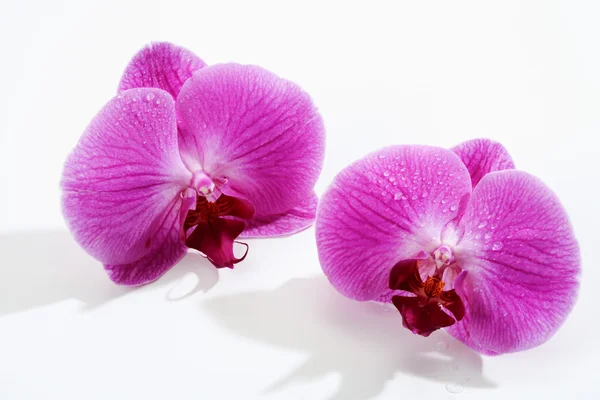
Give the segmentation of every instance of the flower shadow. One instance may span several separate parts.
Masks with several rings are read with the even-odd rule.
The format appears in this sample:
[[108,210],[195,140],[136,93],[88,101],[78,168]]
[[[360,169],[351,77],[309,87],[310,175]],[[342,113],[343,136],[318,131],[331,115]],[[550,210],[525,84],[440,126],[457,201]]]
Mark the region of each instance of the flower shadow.
[[188,254],[182,261],[156,282],[139,288],[135,288],[117,285],[110,281],[99,262],[88,255],[81,249],[67,231],[54,231],[52,232],[28,232],[5,234],[0,234],[0,315],[15,313],[75,298],[83,303],[82,311],[88,311],[126,295],[134,290],[153,290],[158,287],[169,286],[177,286],[186,275],[195,274],[197,283],[195,287],[184,296],[178,296],[175,300],[185,297],[199,291],[209,291],[218,281],[218,271],[197,254]]
[[329,400],[361,400],[374,397],[382,391],[387,381],[394,379],[396,372],[420,377],[442,383],[482,388],[495,388],[496,384],[482,375],[482,356],[454,339],[444,332],[439,331],[426,338],[414,335],[403,328],[397,311],[391,306],[367,302],[358,302],[347,299],[336,292],[322,275],[317,277],[292,279],[278,289],[266,292],[254,292],[205,300],[201,307],[223,326],[237,333],[257,341],[299,351],[307,355],[306,361],[299,367],[273,382],[262,390],[265,395],[284,390],[286,386],[302,381],[308,381],[333,373],[341,374],[341,380],[337,391]]

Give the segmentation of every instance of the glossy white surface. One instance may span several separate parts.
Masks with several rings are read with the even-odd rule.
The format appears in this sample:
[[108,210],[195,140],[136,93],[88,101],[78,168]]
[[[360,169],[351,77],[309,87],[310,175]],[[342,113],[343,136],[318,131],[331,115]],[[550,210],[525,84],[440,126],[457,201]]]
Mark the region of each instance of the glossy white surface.
[[[0,253],[0,399],[307,399],[314,400],[413,399],[600,399],[596,375],[599,356],[597,290],[600,274],[597,264],[599,213],[600,54],[598,50],[600,3],[593,1],[427,1],[353,2],[107,1],[3,1],[0,5]],[[115,92],[121,72],[132,55],[148,41],[165,39],[189,48],[210,64],[230,61],[259,64],[305,87],[324,115],[328,136],[327,158],[317,190],[320,194],[338,171],[352,161],[386,144],[419,143],[448,147],[470,138],[486,136],[502,142],[510,151],[518,167],[542,178],[560,196],[571,217],[582,247],[583,273],[579,302],[562,330],[545,345],[526,352],[492,358],[480,356],[439,331],[426,340],[406,332],[395,309],[350,301],[337,294],[320,272],[312,229],[286,239],[250,241],[250,256],[233,271],[217,271],[197,255],[189,255],[158,282],[135,290],[113,286],[99,265],[74,243],[62,222],[58,184],[63,161],[90,119]]]

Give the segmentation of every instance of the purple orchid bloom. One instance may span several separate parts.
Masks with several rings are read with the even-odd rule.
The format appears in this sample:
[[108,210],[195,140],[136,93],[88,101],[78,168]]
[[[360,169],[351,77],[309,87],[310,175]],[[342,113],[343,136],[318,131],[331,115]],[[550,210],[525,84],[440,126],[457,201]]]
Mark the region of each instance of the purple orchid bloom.
[[564,209],[552,191],[536,177],[515,169],[511,157],[500,144],[484,139],[465,142],[451,150],[425,146],[397,146],[384,148],[354,163],[339,173],[323,197],[317,213],[316,234],[320,262],[332,285],[345,296],[362,301],[372,300],[394,304],[402,316],[403,325],[414,333],[426,336],[443,327],[453,336],[479,352],[489,355],[520,351],[542,344],[557,331],[574,305],[579,285],[580,259],[579,247]]
[[111,279],[118,284],[137,285],[153,281],[161,276],[184,256],[188,248],[199,250],[218,268],[231,267],[242,260],[234,255],[233,245],[238,237],[267,237],[291,234],[310,226],[314,219],[317,201],[313,188],[322,167],[324,155],[324,128],[322,120],[308,95],[296,85],[256,66],[225,64],[207,67],[194,53],[166,43],[158,43],[143,49],[130,61],[119,86],[119,93],[93,119],[65,164],[62,180],[64,216],[74,237],[88,253],[103,263]]

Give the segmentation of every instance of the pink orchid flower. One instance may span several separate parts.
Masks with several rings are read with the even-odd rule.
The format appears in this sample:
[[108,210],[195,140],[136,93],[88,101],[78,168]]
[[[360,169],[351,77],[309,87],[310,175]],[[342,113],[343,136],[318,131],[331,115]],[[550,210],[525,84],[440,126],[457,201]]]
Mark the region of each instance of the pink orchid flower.
[[444,327],[453,336],[479,352],[491,355],[523,350],[542,344],[554,334],[565,320],[576,299],[580,266],[579,248],[565,211],[554,193],[536,177],[515,169],[510,156],[500,144],[484,139],[465,142],[451,150],[425,146],[395,146],[382,149],[354,163],[339,173],[323,197],[317,213],[316,234],[320,262],[332,285],[348,297],[363,301],[372,300],[394,304],[401,314],[403,325],[414,333],[425,336]]
[[111,279],[118,284],[137,285],[156,280],[182,258],[189,247],[201,251],[217,268],[230,267],[242,260],[234,255],[233,245],[238,237],[265,237],[291,234],[310,226],[314,219],[317,201],[313,188],[322,167],[324,155],[324,129],[322,120],[308,95],[297,86],[259,67],[234,64],[207,66],[193,53],[167,43],[150,45],[136,55],[127,68],[119,86],[119,95],[111,100],[93,119],[65,164],[62,180],[64,216],[75,238],[88,253],[103,263]]

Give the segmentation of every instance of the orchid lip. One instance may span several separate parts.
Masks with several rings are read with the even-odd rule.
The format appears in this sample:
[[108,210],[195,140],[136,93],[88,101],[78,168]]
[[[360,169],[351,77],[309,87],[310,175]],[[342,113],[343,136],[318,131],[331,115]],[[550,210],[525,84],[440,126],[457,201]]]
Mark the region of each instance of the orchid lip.
[[429,336],[435,330],[452,325],[463,318],[465,309],[461,299],[454,288],[456,277],[452,274],[444,274],[448,268],[460,268],[457,263],[452,248],[446,245],[440,245],[425,258],[402,260],[391,269],[389,289],[412,293],[413,297],[402,295],[396,295],[392,297],[392,301],[402,316],[403,325],[414,333],[424,336]]
[[253,218],[255,210],[253,204],[246,200],[223,194],[216,188],[212,193],[219,193],[219,197],[212,201],[202,193],[197,193],[195,201],[195,207],[187,212],[183,226],[183,233],[187,247],[200,251],[218,268],[226,267],[231,268],[246,257],[248,245],[244,243],[236,242],[246,246],[246,253],[238,259],[233,252],[233,245],[246,226],[246,221]]

